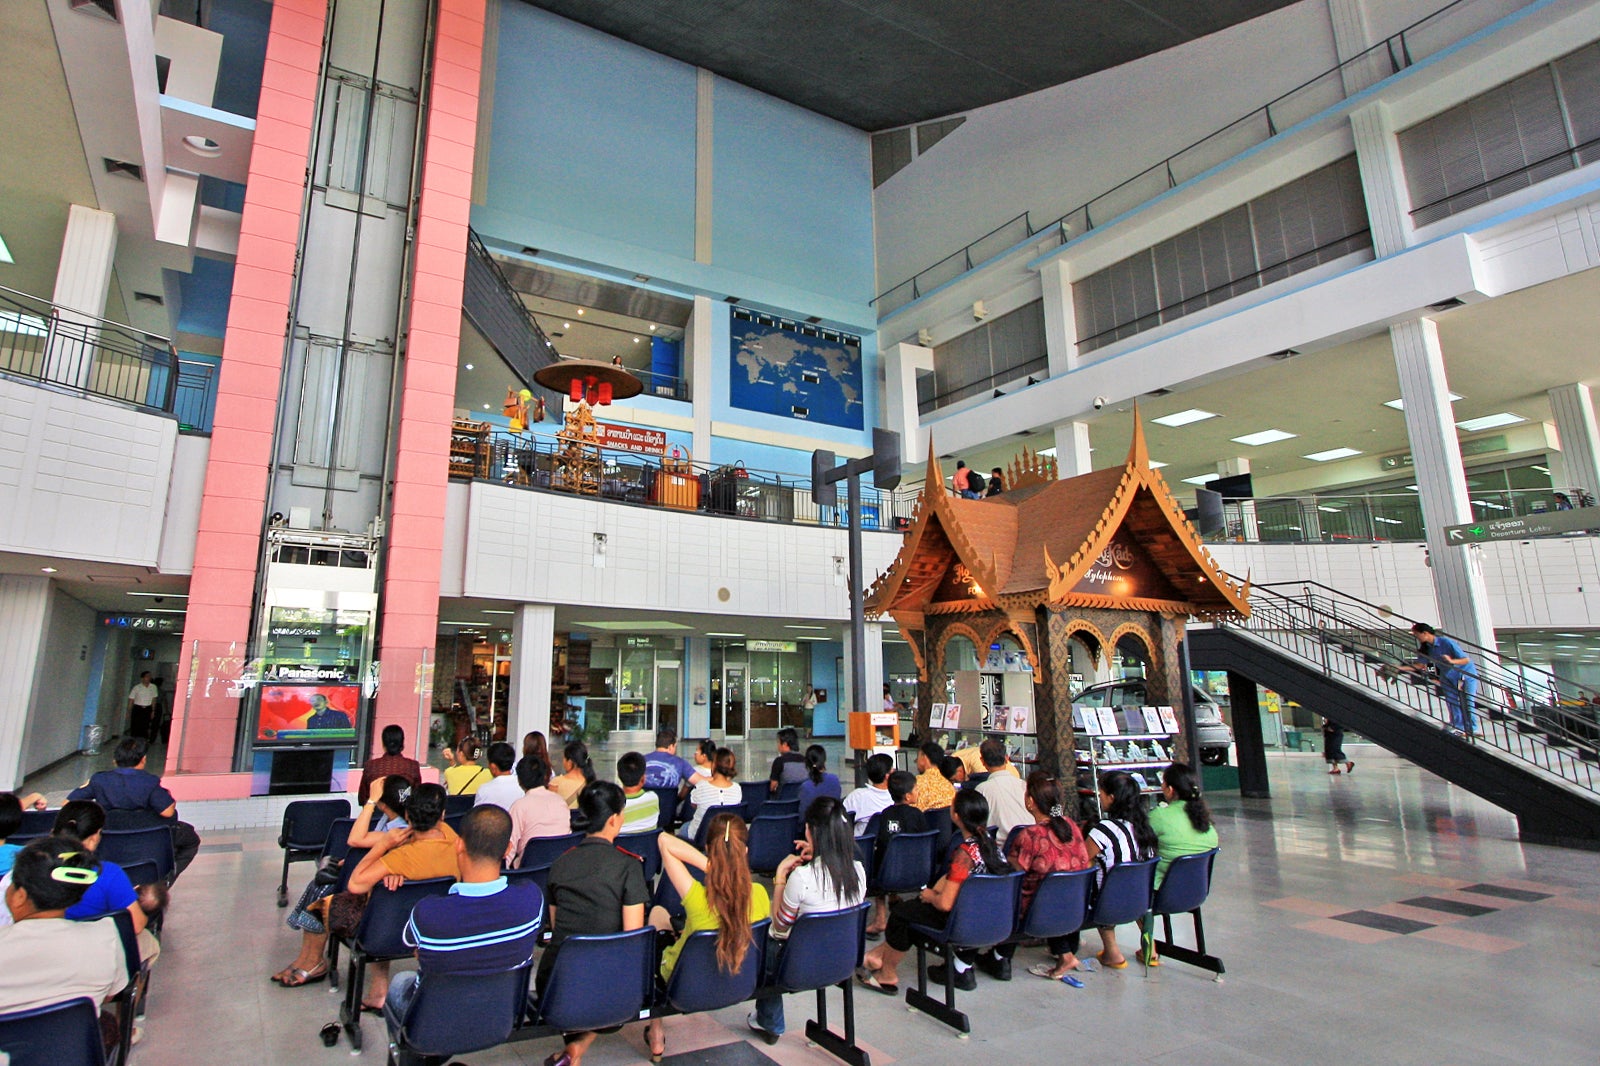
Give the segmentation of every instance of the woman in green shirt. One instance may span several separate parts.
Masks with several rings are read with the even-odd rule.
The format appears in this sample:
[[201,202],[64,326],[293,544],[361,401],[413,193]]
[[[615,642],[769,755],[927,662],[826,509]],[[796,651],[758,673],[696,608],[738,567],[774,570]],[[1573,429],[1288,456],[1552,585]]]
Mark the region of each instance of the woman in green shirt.
[[[1199,777],[1187,763],[1172,763],[1163,773],[1162,802],[1149,813],[1149,823],[1157,838],[1157,856],[1156,885],[1160,885],[1173,859],[1181,856],[1199,854],[1218,847],[1219,837],[1207,805],[1202,796]],[[1146,938],[1140,960],[1151,967],[1159,964],[1152,939]]]
[[[717,967],[725,973],[738,973],[752,941],[751,925],[770,916],[770,899],[766,889],[752,880],[748,857],[748,830],[743,820],[733,813],[723,812],[713,815],[705,835],[705,853],[667,832],[658,837],[663,873],[681,896],[687,919],[679,937],[664,951],[660,973],[663,980],[668,979],[689,936],[700,931],[717,930]],[[652,1061],[658,1062],[666,1051],[661,1019],[650,1021],[647,1032]],[[664,908],[655,907],[648,920],[664,933],[671,933],[672,921]],[[703,884],[688,871],[691,866],[706,872]]]

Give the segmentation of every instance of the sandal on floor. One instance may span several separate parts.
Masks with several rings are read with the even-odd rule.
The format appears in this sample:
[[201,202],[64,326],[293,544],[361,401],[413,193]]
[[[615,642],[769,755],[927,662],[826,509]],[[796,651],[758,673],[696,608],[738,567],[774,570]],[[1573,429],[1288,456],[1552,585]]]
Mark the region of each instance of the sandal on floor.
[[1155,953],[1142,950],[1136,953],[1137,960],[1146,967],[1152,968],[1161,966],[1161,958]]
[[360,1006],[360,1012],[364,1014],[383,1015],[383,1005],[375,1006],[363,1002]]
[[1128,961],[1125,957],[1118,963],[1109,962],[1102,953],[1096,957],[1102,965],[1109,969],[1118,970],[1126,969],[1128,966]]
[[[1049,980],[1058,980],[1060,976],[1055,973],[1055,967],[1048,963],[1038,963],[1028,967],[1027,972],[1032,975]],[[1071,971],[1063,971],[1064,974]]]
[[283,987],[289,988],[300,987],[327,979],[329,970],[325,963],[316,970],[311,971],[295,968],[290,973],[290,977],[280,982]]
[[856,968],[856,980],[863,986],[888,996],[898,996],[898,982],[890,984],[880,982],[876,974],[864,966]]

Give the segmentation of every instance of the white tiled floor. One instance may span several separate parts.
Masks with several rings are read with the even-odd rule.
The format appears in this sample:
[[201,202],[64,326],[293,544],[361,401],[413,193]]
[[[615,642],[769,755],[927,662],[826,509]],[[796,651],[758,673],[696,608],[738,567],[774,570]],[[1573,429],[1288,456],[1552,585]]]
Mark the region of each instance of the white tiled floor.
[[[1138,970],[1092,973],[1081,991],[1024,974],[1040,952],[1022,948],[1011,984],[981,978],[977,992],[959,996],[975,1023],[970,1042],[892,1000],[865,992],[857,998],[862,1037],[878,1066],[896,1061],[936,1064],[1112,1060],[1180,1064],[1326,1063],[1475,1064],[1595,1062],[1600,978],[1600,854],[1518,844],[1510,816],[1372,748],[1352,745],[1357,773],[1330,779],[1315,754],[1271,757],[1272,800],[1214,796],[1223,848],[1206,917],[1210,947],[1228,963],[1226,983],[1172,962],[1144,977]],[[134,1054],[135,1064],[344,1062],[349,1048],[323,1049],[316,1031],[337,1013],[326,984],[286,991],[266,979],[293,956],[297,940],[273,902],[279,859],[271,829],[206,833],[206,847],[176,888],[150,1006],[147,1037]],[[742,1040],[742,1010],[668,1021],[670,1054]],[[796,995],[788,1004],[790,1035],[760,1053],[780,1063],[832,1062],[798,1034],[812,1001]],[[643,1060],[641,1027],[631,1026],[598,1042],[587,1061],[600,1066]],[[1429,919],[1434,928],[1403,935],[1330,917],[1358,910]],[[464,1056],[472,1066],[543,1061],[553,1040]],[[1475,901],[1493,911],[1470,918],[1401,902],[1423,899]],[[1486,882],[1548,897],[1527,903],[1459,891]],[[386,1045],[377,1018],[367,1018],[365,1061],[380,1061]],[[297,889],[310,871],[301,864],[290,878]],[[1085,934],[1086,954],[1098,938]]]

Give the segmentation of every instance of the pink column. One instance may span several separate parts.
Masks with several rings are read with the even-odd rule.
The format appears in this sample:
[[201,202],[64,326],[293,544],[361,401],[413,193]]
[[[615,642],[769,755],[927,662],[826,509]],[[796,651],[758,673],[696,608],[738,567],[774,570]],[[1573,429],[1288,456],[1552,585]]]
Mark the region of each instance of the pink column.
[[[232,644],[242,656],[249,634],[283,357],[326,14],[326,0],[276,0],[273,6],[224,347],[184,635],[185,649],[175,685],[173,743],[181,752],[181,766],[169,759],[167,772],[224,773],[230,771],[240,701],[226,697],[224,686],[207,685],[216,659]],[[192,657],[198,644],[199,673],[190,695]]]
[[383,667],[374,734],[390,723],[402,725],[415,755],[422,757],[427,751],[427,736],[419,736],[420,697],[416,685],[422,652],[432,653],[436,638],[450,431],[453,414],[485,18],[485,0],[440,0],[436,51],[429,102],[398,443],[384,585],[380,657]]

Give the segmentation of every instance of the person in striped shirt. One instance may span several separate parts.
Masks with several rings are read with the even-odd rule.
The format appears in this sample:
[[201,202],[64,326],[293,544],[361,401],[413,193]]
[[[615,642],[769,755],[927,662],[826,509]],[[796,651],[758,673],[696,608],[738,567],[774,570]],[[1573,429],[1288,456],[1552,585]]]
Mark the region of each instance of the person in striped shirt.
[[[1105,872],[1120,863],[1143,861],[1156,856],[1157,838],[1151,827],[1140,787],[1132,775],[1122,771],[1114,771],[1099,776],[1100,804],[1103,817],[1086,833],[1085,842],[1088,857],[1097,867],[1097,888],[1103,883]],[[1111,969],[1123,969],[1129,964],[1117,945],[1114,927],[1099,927],[1103,948],[1098,957],[1102,964]]]
[[455,845],[459,879],[446,896],[424,899],[414,909],[403,934],[405,944],[416,948],[419,969],[398,974],[389,987],[384,1009],[391,1039],[401,1030],[419,990],[430,975],[515,969],[532,961],[541,926],[543,902],[539,887],[525,880],[511,885],[500,869],[511,839],[511,816],[496,804],[476,806],[463,821]]
[[657,793],[648,790],[644,783],[647,773],[646,758],[639,752],[628,752],[619,758],[617,765],[618,783],[622,786],[625,802],[623,827],[619,835],[623,836],[658,831],[660,818],[660,799]]

